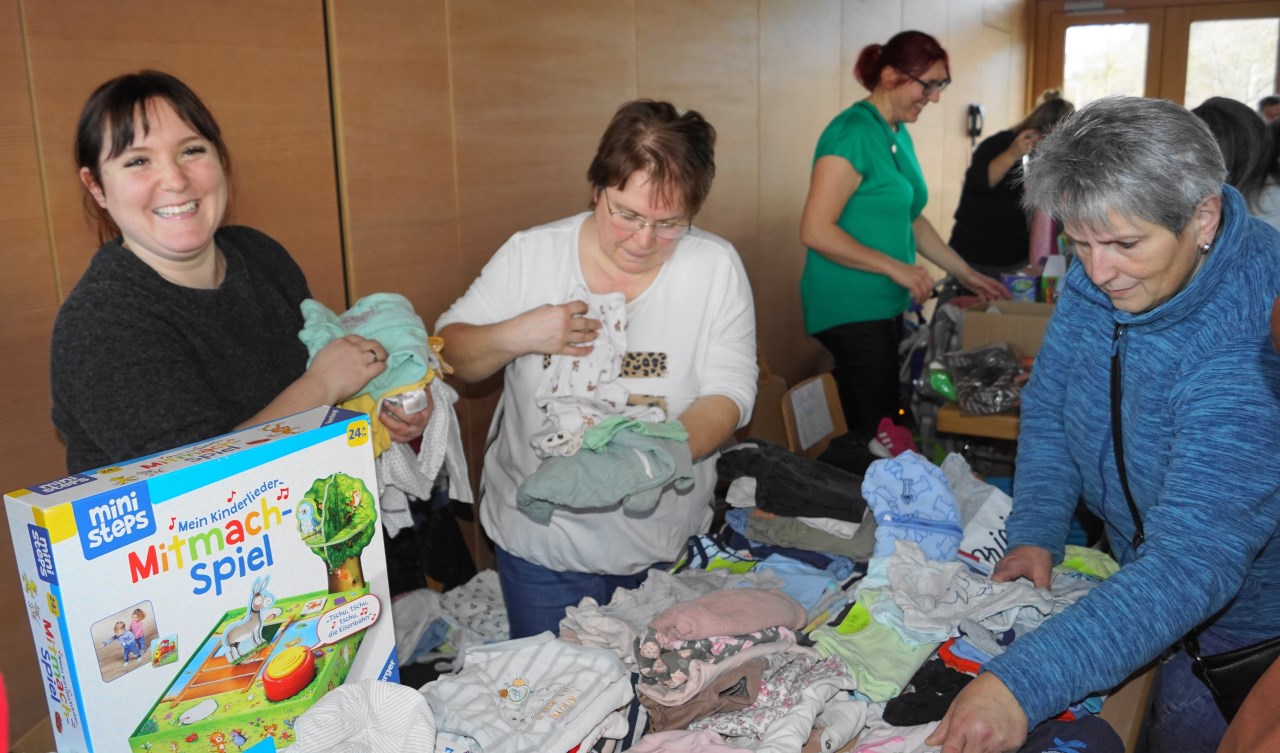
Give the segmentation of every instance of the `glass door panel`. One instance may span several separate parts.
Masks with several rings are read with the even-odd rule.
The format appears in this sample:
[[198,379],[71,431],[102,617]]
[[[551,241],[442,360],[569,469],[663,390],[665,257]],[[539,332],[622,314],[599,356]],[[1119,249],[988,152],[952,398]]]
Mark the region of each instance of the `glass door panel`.
[[1277,50],[1280,45],[1280,17],[1194,21],[1190,24],[1186,60],[1186,78],[1183,102],[1187,107],[1195,107],[1211,96],[1229,97],[1254,106],[1261,97],[1275,93],[1277,68]]
[[1078,107],[1099,98],[1114,94],[1144,96],[1147,76],[1149,25],[1145,23],[1120,23],[1111,24],[1072,25],[1065,29],[1063,68],[1063,96]]

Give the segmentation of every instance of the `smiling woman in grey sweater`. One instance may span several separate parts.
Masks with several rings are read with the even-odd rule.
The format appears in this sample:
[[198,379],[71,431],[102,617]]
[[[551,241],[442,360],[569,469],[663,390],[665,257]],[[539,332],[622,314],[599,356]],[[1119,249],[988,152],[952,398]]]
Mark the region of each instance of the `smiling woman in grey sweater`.
[[[332,342],[307,363],[307,351],[296,338],[302,323],[298,307],[309,294],[303,273],[278,243],[249,228],[220,228],[229,196],[230,161],[219,127],[204,103],[180,80],[158,71],[144,71],[108,80],[91,95],[78,119],[76,149],[79,175],[104,244],[60,310],[52,338],[51,377],[54,422],[67,441],[68,470],[74,473],[190,443],[350,397],[386,368],[387,352],[380,343],[353,335]],[[430,413],[426,411],[409,416],[389,406],[380,417],[394,439],[405,442],[421,434]]]

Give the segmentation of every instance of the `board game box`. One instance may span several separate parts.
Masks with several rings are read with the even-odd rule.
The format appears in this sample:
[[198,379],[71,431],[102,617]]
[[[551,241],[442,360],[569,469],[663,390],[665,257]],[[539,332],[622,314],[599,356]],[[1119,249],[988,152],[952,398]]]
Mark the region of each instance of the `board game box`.
[[59,751],[131,751],[138,753],[273,751],[292,744],[295,719],[326,693],[348,680],[398,680],[383,539],[378,530],[377,485],[367,416],[335,408],[319,408],[289,418],[115,466],[78,474],[6,494],[6,507],[30,623]]

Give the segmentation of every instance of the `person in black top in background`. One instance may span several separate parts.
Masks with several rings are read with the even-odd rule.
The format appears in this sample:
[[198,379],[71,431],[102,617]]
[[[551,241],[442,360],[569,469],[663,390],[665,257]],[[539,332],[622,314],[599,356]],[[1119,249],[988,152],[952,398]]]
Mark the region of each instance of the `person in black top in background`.
[[1042,95],[1040,104],[1020,123],[1011,129],[996,133],[977,146],[967,170],[949,244],[976,270],[998,279],[1002,273],[1013,272],[1027,264],[1030,244],[1030,218],[1023,210],[1021,180],[1024,159],[1044,135],[1062,118],[1074,110],[1073,104],[1061,98],[1058,90],[1048,90]]

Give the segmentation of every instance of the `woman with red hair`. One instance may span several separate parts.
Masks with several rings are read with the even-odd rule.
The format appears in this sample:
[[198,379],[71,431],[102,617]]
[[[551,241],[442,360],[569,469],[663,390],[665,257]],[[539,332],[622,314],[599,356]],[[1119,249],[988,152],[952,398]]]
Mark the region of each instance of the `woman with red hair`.
[[950,81],[947,53],[932,36],[915,30],[897,34],[884,45],[872,44],[861,50],[853,75],[871,94],[838,115],[824,131],[817,145],[809,191],[801,221],[801,240],[808,248],[801,286],[806,328],[835,357],[834,375],[850,431],[870,438],[882,417],[897,417],[900,404],[897,353],[901,333],[901,315],[913,301],[920,303],[929,298],[934,282],[927,270],[915,264],[917,251],[984,298],[1008,298],[1002,284],[973,270],[941,237],[921,211],[927,203],[928,192],[905,124],[915,122],[926,105],[937,100]]

